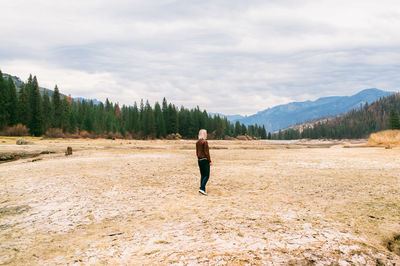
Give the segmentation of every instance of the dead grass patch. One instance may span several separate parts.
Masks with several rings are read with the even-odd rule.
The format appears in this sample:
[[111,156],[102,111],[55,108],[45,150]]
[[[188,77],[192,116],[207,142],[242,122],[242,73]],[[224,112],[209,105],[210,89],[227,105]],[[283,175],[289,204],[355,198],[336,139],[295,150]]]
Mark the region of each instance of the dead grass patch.
[[382,146],[390,146],[388,145],[399,146],[400,144],[400,130],[386,130],[380,132],[374,133],[370,135],[367,145],[370,146],[377,146],[375,145]]

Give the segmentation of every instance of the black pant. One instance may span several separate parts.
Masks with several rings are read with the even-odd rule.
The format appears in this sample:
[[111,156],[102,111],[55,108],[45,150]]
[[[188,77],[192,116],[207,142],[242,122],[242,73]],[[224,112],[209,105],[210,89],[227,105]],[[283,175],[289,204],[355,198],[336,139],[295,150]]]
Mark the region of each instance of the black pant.
[[200,189],[204,191],[206,191],[205,186],[206,188],[206,182],[207,184],[210,174],[210,165],[209,160],[205,160],[207,159],[203,160],[198,160],[198,164],[200,169],[201,178],[200,183]]

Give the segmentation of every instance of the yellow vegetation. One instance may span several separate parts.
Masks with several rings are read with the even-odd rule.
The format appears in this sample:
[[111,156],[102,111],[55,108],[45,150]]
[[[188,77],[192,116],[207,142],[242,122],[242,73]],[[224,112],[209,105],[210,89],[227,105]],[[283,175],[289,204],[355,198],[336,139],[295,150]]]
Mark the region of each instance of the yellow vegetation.
[[386,130],[380,132],[374,133],[370,135],[367,145],[380,145],[384,146],[395,145],[400,145],[400,130]]

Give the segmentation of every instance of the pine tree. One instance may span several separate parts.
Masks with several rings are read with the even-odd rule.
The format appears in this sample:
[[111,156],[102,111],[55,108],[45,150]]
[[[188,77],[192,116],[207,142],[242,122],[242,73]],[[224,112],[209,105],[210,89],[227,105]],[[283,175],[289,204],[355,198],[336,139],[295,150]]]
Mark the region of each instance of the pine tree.
[[[82,118],[80,121],[80,129],[90,132],[93,130],[91,118],[90,104],[85,100],[83,100],[80,105],[79,110],[79,114]],[[109,129],[108,132],[112,131],[112,119],[114,115],[113,112],[112,107],[110,111],[106,114],[108,122],[106,122],[106,126],[110,128]]]
[[135,101],[134,104],[132,112],[132,118],[131,116],[133,128],[132,131],[134,133],[139,134],[140,130],[141,130],[140,123],[140,116],[137,104]]
[[48,128],[52,127],[51,122],[51,117],[52,109],[49,96],[47,93],[48,92],[44,92],[42,103],[43,109],[43,124],[44,130],[42,131],[46,132]]
[[129,109],[127,106],[123,105],[121,109],[120,110],[120,116],[116,118],[119,120],[121,134],[124,136],[126,136],[126,131],[130,132],[129,131],[129,127],[128,129],[129,124],[128,124],[130,120],[129,119],[130,114]]
[[108,133],[112,131],[113,127],[113,120],[114,114],[113,110],[112,105],[108,99],[107,97],[105,105],[105,129],[106,133]]
[[184,109],[184,108],[182,105],[181,108],[178,113],[178,117],[179,121],[180,121],[178,130],[175,132],[179,132],[182,136],[186,136],[185,137],[189,135],[189,125],[190,115],[188,110]]
[[243,123],[241,126],[241,133],[242,135],[246,135],[247,134],[247,130],[245,125]]
[[166,98],[164,96],[162,104],[162,110],[164,121],[166,133],[167,134],[171,133],[169,131],[169,127],[168,123],[169,119],[168,114],[168,106]]
[[32,79],[32,83],[30,89],[30,99],[31,115],[31,119],[29,125],[30,133],[36,136],[39,136],[43,134],[43,127],[42,122],[43,124],[42,111],[41,98],[40,94],[39,87],[36,76]]
[[53,119],[53,125],[51,125],[55,128],[61,128],[61,122],[62,110],[62,106],[60,94],[57,84],[54,89],[54,92],[52,98]]
[[168,116],[168,120],[166,124],[167,129],[167,133],[177,133],[178,131],[179,125],[178,116],[178,112],[175,106],[170,103],[168,106],[167,110]]
[[[105,121],[105,117],[104,112],[105,114],[104,105],[101,101],[99,104],[95,106],[95,111],[93,115],[94,117],[94,129],[93,129],[96,134],[103,134],[105,133],[105,129],[104,125]],[[71,118],[75,118],[74,105],[71,105],[72,110],[71,111]],[[70,123],[72,128],[75,128],[76,126],[73,119],[70,119]]]
[[217,139],[221,139],[223,138],[224,130],[223,124],[222,120],[219,115],[217,115],[214,117],[215,123],[215,129],[216,137]]
[[140,132],[144,131],[145,129],[145,120],[144,116],[145,112],[144,102],[142,98],[140,102],[139,113],[139,118],[140,128]]
[[23,124],[24,125],[28,126],[30,120],[31,110],[29,103],[29,101],[28,90],[27,90],[25,85],[23,85],[20,90],[19,92],[18,107],[18,114],[19,122]]
[[234,136],[236,137],[242,134],[241,131],[242,129],[239,121],[236,121],[235,125],[235,129]]
[[261,137],[260,135],[261,139],[267,139],[267,135],[266,130],[264,125],[263,124],[261,131]]
[[[119,113],[117,118],[116,114],[118,113],[116,112],[120,112],[119,106],[118,104],[114,104],[113,107],[114,117],[112,117],[112,131],[114,132],[118,132],[122,133],[121,130],[120,120],[122,120],[119,117],[120,114]],[[118,108],[118,111],[117,110]]]
[[8,93],[6,84],[1,71],[0,72],[0,130],[2,130],[6,125],[7,127],[8,119],[8,114],[7,110],[8,100]]
[[394,129],[400,129],[400,122],[399,115],[394,108],[391,108],[389,118],[389,125],[390,129],[396,130]]
[[61,109],[62,107],[61,116],[61,127],[64,133],[65,132],[74,132],[74,128],[71,127],[71,121],[70,117],[71,115],[70,104],[67,97],[64,97],[64,98],[61,103]]
[[156,131],[156,137],[158,138],[162,137],[166,137],[166,130],[165,123],[162,111],[160,106],[158,102],[155,103],[154,111],[154,115]]
[[8,111],[7,109],[8,115],[8,125],[13,126],[11,125],[16,125],[18,122],[18,102],[16,88],[14,83],[11,77],[9,77],[8,80],[7,84],[8,90]]
[[154,114],[152,108],[149,103],[147,100],[144,108],[144,112],[143,116],[144,122],[143,120],[144,126],[144,135],[147,136],[154,137],[155,135],[155,129]]

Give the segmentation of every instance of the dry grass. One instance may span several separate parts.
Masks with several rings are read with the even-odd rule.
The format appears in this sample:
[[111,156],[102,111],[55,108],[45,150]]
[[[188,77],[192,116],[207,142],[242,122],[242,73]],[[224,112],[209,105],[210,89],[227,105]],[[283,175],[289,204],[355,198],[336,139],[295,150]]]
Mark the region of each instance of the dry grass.
[[[311,144],[276,144],[264,141],[210,141],[211,155],[214,163],[206,197],[198,194],[199,173],[194,150],[195,141],[173,140],[169,141],[103,140],[80,139],[72,140],[49,140],[31,139],[36,144],[23,147],[32,150],[51,150],[59,153],[41,155],[42,160],[33,162],[24,159],[0,165],[0,263],[16,265],[27,264],[46,265],[69,264],[231,264],[235,265],[258,264],[343,264],[368,265],[399,263],[397,236],[400,232],[400,149],[387,150],[377,147],[345,149],[338,145],[328,148],[313,142],[313,149],[307,148]],[[23,149],[12,145],[16,140],[5,138],[0,140],[0,150]],[[67,157],[61,153],[68,146],[73,147],[74,155]]]
[[64,133],[63,133],[62,129],[58,128],[50,128],[46,131],[45,136],[45,137],[52,138],[62,138],[64,137]]
[[26,126],[21,124],[18,124],[10,127],[6,127],[3,131],[0,131],[0,135],[3,136],[29,136],[29,130]]
[[399,146],[400,144],[400,130],[386,130],[380,132],[374,133],[370,135],[367,145],[372,146],[377,146],[375,145],[384,146]]

